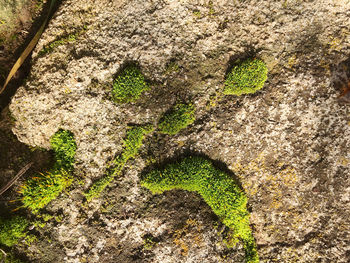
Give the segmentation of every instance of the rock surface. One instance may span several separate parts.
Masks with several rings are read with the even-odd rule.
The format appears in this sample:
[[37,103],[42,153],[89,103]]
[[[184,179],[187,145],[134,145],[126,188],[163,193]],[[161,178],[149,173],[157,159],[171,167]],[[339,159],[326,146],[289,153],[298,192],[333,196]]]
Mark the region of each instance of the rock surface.
[[16,27],[20,24],[24,24],[29,22],[31,15],[30,11],[27,9],[30,4],[31,0],[2,0],[0,6],[0,15],[1,19],[0,22],[0,34],[2,41],[9,35],[16,32]]
[[[49,213],[63,215],[63,221],[49,223],[46,230],[55,246],[42,239],[32,245],[30,259],[36,262],[244,262],[243,247],[228,249],[222,242],[226,231],[203,201],[195,193],[170,192],[160,196],[153,196],[139,185],[139,174],[147,165],[190,153],[200,153],[223,163],[239,177],[248,196],[253,229],[262,262],[350,262],[350,220],[347,212],[350,208],[350,107],[337,99],[342,87],[350,76],[349,62],[350,44],[350,4],[346,0],[298,1],[174,1],[168,0],[148,1],[66,0],[60,7],[39,43],[33,56],[33,68],[26,84],[20,88],[12,100],[10,110],[16,120],[13,131],[21,141],[32,146],[48,148],[50,138],[60,127],[75,133],[78,147],[75,176],[81,180],[71,190],[70,197],[65,194],[48,206]],[[82,206],[82,192],[96,179],[104,175],[109,161],[121,152],[123,138],[128,124],[157,123],[161,114],[179,101],[193,101],[197,109],[195,123],[175,136],[160,135],[156,132],[148,137],[139,156],[101,197],[87,206]],[[221,95],[225,73],[233,60],[255,55],[264,60],[269,68],[269,77],[264,89],[253,95],[238,97]],[[137,62],[153,87],[138,102],[130,104],[114,104],[111,99],[111,83],[118,70],[128,61]],[[67,41],[44,54],[42,48],[68,35],[76,35],[76,41]],[[155,241],[151,249],[146,249],[145,242],[150,234]]]

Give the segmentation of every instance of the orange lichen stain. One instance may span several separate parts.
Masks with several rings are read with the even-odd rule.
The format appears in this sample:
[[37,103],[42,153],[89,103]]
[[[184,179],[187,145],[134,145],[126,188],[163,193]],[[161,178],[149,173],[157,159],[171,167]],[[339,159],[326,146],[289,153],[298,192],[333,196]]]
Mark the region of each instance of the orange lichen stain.
[[337,162],[337,164],[343,166],[347,167],[349,165],[350,161],[348,158],[344,157],[340,157]]
[[179,248],[180,246],[181,251],[181,255],[186,257],[188,255],[188,251],[189,249],[187,243],[180,239],[176,238],[175,237],[174,242]]
[[341,46],[342,40],[338,38],[333,38],[329,43],[329,48],[331,51],[334,50],[336,51],[340,51],[342,47]]
[[331,70],[329,60],[327,60],[323,58],[322,57],[319,63],[319,66],[325,69],[327,73],[327,75],[331,73]]
[[194,245],[199,246],[203,241],[201,234],[202,227],[201,225],[197,220],[193,219],[188,219],[184,227],[176,230],[174,231],[173,236],[174,240],[173,241],[181,250],[181,255],[183,256],[187,256],[190,248]]
[[[257,158],[251,161],[247,164],[242,164],[239,160],[231,165],[231,168],[238,177],[239,177],[243,187],[248,196],[254,196],[256,193],[261,192],[269,193],[271,197],[270,206],[271,209],[277,209],[281,207],[287,205],[283,203],[283,197],[286,189],[294,187],[300,179],[296,172],[294,168],[287,164],[283,162],[278,163],[279,170],[273,170],[267,166],[266,156],[269,154],[262,152],[257,157]],[[254,176],[246,176],[251,174]],[[265,182],[262,185],[261,181]]]
[[349,81],[347,86],[344,86],[343,89],[342,94],[341,92],[340,97],[344,96],[348,93],[350,92],[350,81]]
[[287,67],[291,69],[300,62],[299,61],[299,60],[295,54],[294,54],[290,57],[289,58],[287,63]]
[[338,97],[339,100],[342,101],[349,103],[350,103],[350,81],[349,79],[347,86],[344,86],[342,91],[340,95]]
[[183,147],[185,145],[185,141],[179,140],[175,142],[177,143],[179,147]]

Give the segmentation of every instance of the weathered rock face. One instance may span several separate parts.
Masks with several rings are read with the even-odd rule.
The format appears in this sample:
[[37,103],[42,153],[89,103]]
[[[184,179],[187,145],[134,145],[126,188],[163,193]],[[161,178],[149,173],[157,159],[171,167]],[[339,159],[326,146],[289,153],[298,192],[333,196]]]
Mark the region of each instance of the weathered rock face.
[[[349,75],[350,32],[349,27],[350,4],[346,1],[166,1],[71,1],[67,0],[60,7],[42,38],[33,57],[33,70],[25,86],[21,87],[13,99],[10,109],[16,120],[14,131],[20,140],[33,146],[49,147],[49,139],[60,127],[75,133],[78,145],[76,174],[83,176],[87,184],[104,174],[108,161],[120,152],[127,124],[156,123],[161,114],[177,101],[190,100],[197,106],[196,123],[174,137],[155,134],[149,137],[139,157],[118,182],[98,201],[90,205],[89,209],[80,208],[82,188],[75,188],[68,206],[63,196],[48,208],[53,212],[63,209],[65,220],[57,226],[51,225],[55,240],[64,247],[64,253],[56,256],[67,262],[78,262],[85,259],[89,262],[238,262],[243,260],[241,248],[226,250],[216,243],[223,237],[214,229],[210,211],[197,195],[181,192],[168,193],[163,196],[153,197],[138,185],[138,175],[151,160],[161,161],[189,151],[204,154],[223,163],[238,175],[250,199],[251,219],[261,259],[266,262],[350,262],[350,220],[348,216],[350,188],[350,107],[339,102],[338,96]],[[236,97],[219,95],[228,66],[233,59],[256,55],[266,62],[270,70],[268,82],[263,90],[251,96]],[[111,99],[111,82],[121,66],[128,61],[137,62],[154,87],[137,102],[130,104],[114,104]],[[150,233],[159,241],[151,251],[142,250],[143,236]],[[74,34],[76,41],[64,41],[46,54],[40,52],[44,46],[64,38]],[[34,253],[35,260],[58,262],[48,257],[44,260]],[[40,244],[47,254],[50,248]],[[180,229],[187,233],[176,236]]]
[[29,6],[29,0],[19,0],[11,1],[7,0],[3,0],[1,1],[0,10],[1,23],[0,30],[0,35],[2,38],[7,35],[12,33],[15,31],[15,27],[19,25],[18,24],[27,22],[27,17],[31,15],[30,14],[27,7]]

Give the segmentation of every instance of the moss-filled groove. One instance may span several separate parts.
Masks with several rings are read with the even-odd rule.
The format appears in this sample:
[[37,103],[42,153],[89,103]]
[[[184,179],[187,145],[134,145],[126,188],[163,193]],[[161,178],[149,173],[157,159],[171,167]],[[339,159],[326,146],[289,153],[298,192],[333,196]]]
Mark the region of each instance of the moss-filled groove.
[[22,199],[23,207],[29,208],[33,213],[37,213],[42,208],[57,197],[62,191],[72,183],[72,179],[71,175],[73,168],[77,146],[75,142],[74,135],[69,131],[61,129],[52,136],[51,141],[51,146],[55,154],[55,163],[52,169],[43,173],[40,173],[27,180],[21,187],[19,192],[23,195]]
[[249,213],[247,209],[247,199],[246,195],[237,182],[226,173],[218,169],[208,160],[202,157],[188,157],[179,162],[172,163],[167,165],[162,169],[156,169],[142,176],[141,185],[149,189],[154,193],[160,193],[174,189],[182,189],[199,193],[211,208],[216,215],[221,219],[223,223],[234,231],[235,237],[240,239],[244,245],[246,257],[246,262],[251,263],[255,263],[259,262],[256,244],[249,223]]
[[122,171],[126,163],[130,158],[134,158],[137,154],[139,149],[142,145],[143,138],[154,129],[152,125],[146,125],[144,126],[137,126],[133,127],[127,131],[126,139],[125,137],[124,142],[124,150],[121,155],[118,156],[113,162],[114,167],[110,170],[108,174],[95,182],[88,190],[84,195],[89,202],[94,198],[99,196],[102,191],[112,182],[113,178],[119,175]]

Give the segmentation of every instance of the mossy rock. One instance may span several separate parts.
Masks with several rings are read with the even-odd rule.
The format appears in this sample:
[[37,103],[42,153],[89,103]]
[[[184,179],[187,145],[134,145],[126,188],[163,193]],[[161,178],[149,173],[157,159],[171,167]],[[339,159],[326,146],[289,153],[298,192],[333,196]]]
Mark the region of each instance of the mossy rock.
[[49,203],[53,200],[57,198],[62,191],[66,188],[71,185],[72,181],[71,177],[67,171],[63,169],[52,169],[45,173],[41,173],[34,176],[26,181],[24,185],[22,185],[19,191],[23,196],[22,199],[23,207],[28,207],[32,213],[36,214],[40,209],[45,207]]
[[126,137],[123,141],[124,145],[124,149],[121,155],[120,155],[113,161],[114,167],[107,175],[101,178],[94,183],[84,195],[85,195],[87,201],[89,202],[94,198],[98,197],[103,190],[111,183],[113,179],[121,173],[126,163],[130,158],[134,158],[138,153],[139,150],[142,145],[143,140],[145,136],[154,130],[153,125],[147,124],[149,125],[131,127],[127,132]]
[[129,65],[118,75],[113,84],[113,88],[112,92],[113,100],[117,103],[124,103],[133,102],[140,98],[141,95],[144,91],[149,90],[149,86],[146,81],[139,68],[133,65]]
[[43,173],[37,174],[27,180],[20,188],[19,192],[23,195],[22,199],[23,207],[26,207],[30,209],[33,214],[37,213],[40,209],[44,207],[53,200],[57,198],[62,191],[69,186],[70,186],[73,180],[71,174],[74,167],[75,157],[77,146],[74,138],[74,134],[69,131],[61,129],[53,135],[50,141],[51,142],[51,146],[55,154],[56,161],[52,169]]
[[235,95],[239,96],[245,94],[251,94],[263,88],[264,84],[267,79],[267,75],[268,71],[266,64],[262,60],[258,59],[248,59],[241,62],[235,64],[230,71],[227,76],[225,81],[225,85],[223,93],[226,95]]
[[237,182],[226,173],[216,168],[211,161],[201,157],[193,156],[195,157],[188,157],[178,162],[168,164],[162,169],[156,169],[142,176],[141,181],[141,185],[147,188],[156,194],[175,189],[181,189],[189,191],[194,191],[200,194],[216,215],[221,219],[224,224],[233,230],[235,237],[240,239],[244,245],[247,263],[255,263],[259,262],[256,244],[250,227],[249,218],[249,213],[247,209],[247,196]]

